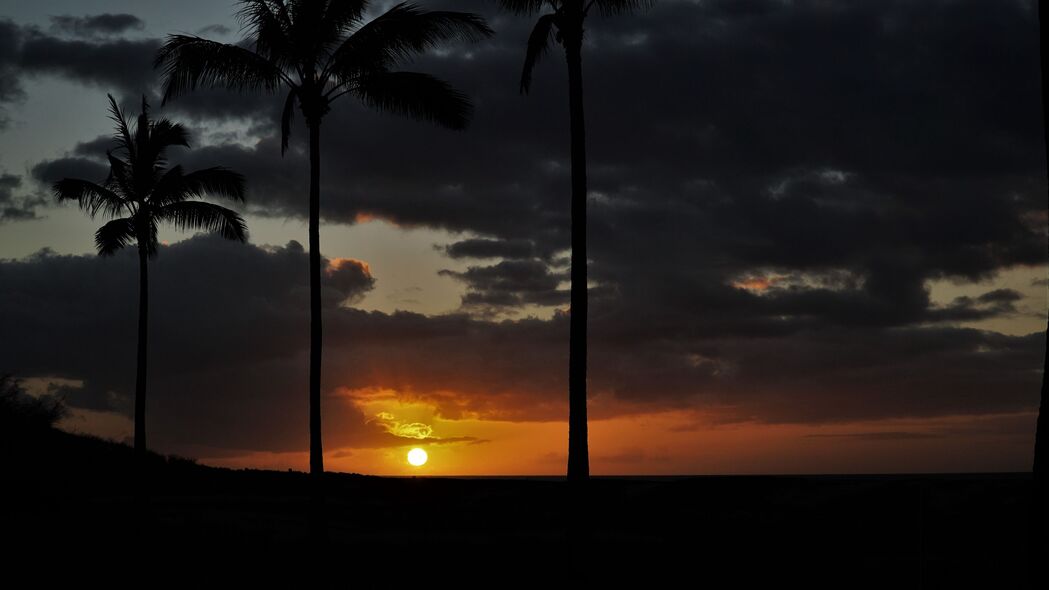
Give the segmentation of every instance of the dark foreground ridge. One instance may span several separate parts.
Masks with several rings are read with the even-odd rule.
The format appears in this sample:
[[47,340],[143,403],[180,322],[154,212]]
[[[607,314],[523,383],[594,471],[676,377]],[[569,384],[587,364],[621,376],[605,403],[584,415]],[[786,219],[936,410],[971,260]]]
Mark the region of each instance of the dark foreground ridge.
[[[631,478],[596,478],[586,487],[587,509],[574,509],[566,482],[543,479],[386,478],[343,474],[326,474],[328,543],[312,551],[308,528],[309,476],[304,473],[222,469],[151,455],[148,500],[136,502],[131,447],[47,429],[18,444],[4,436],[3,527],[14,569],[36,555],[46,554],[49,563],[118,561],[181,571],[206,564],[258,574],[270,567],[310,561],[314,573],[373,580],[384,578],[395,585],[449,581],[461,587],[519,586],[541,580],[668,581],[679,578],[688,587],[763,587],[765,583],[840,588],[1025,588],[1027,505],[1032,480],[1025,474],[883,476]],[[585,560],[571,563],[569,545],[580,543]],[[107,579],[104,569],[83,571],[83,578]]]

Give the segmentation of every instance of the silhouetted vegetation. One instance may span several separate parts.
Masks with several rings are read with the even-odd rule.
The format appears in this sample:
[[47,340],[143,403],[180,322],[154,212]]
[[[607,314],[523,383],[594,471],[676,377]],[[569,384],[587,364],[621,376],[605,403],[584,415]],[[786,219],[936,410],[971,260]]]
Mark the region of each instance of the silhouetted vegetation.
[[22,386],[20,381],[8,374],[0,375],[0,430],[9,433],[50,428],[67,415],[69,411],[61,398],[50,394],[35,396],[29,395]]
[[[713,587],[763,588],[796,585],[807,588],[1025,588],[1025,531],[1030,474],[790,477],[594,478],[587,486],[588,501],[596,514],[588,544],[577,553],[567,551],[566,525],[572,511],[564,496],[572,489],[551,478],[517,479],[387,478],[325,473],[330,544],[319,554],[304,542],[309,535],[302,501],[314,477],[306,473],[216,469],[149,454],[150,484],[156,490],[143,517],[127,490],[127,471],[134,458],[129,447],[55,431],[54,435],[22,452],[37,468],[28,477],[3,467],[5,500],[19,508],[3,518],[5,536],[19,541],[7,550],[9,572],[23,564],[22,555],[53,547],[67,547],[70,558],[96,562],[118,555],[144,565],[177,569],[182,573],[269,575],[275,566],[308,567],[332,577],[353,575],[355,585],[380,586],[410,574],[457,587],[546,586],[566,578],[619,587],[635,581],[640,588],[690,582]],[[564,574],[576,560],[590,565],[582,578]],[[144,518],[146,525],[130,544],[126,534]]]
[[248,236],[244,220],[234,211],[211,203],[191,200],[213,195],[240,202],[244,201],[244,177],[221,166],[185,173],[179,164],[168,168],[167,149],[176,146],[189,147],[188,131],[182,126],[166,119],[150,120],[149,106],[143,96],[141,112],[135,125],[130,124],[114,98],[110,95],[110,116],[116,126],[115,149],[107,152],[110,168],[108,178],[100,184],[88,180],[65,178],[54,183],[53,192],[58,201],[74,201],[93,218],[100,213],[112,219],[96,231],[95,242],[100,256],[110,256],[127,246],[137,246],[139,262],[139,303],[134,447],[139,456],[146,453],[145,401],[147,378],[148,311],[148,260],[158,253],[158,225],[169,222],[180,230],[199,230],[216,233],[227,239],[244,242]]
[[571,276],[569,384],[569,444],[567,474],[569,481],[585,481],[589,476],[587,405],[587,328],[588,304],[587,281],[587,169],[582,70],[582,49],[584,34],[584,22],[590,10],[595,8],[604,15],[624,14],[652,4],[647,0],[498,0],[504,8],[516,14],[532,15],[548,8],[555,11],[540,17],[529,38],[520,85],[521,93],[529,92],[534,67],[547,52],[552,38],[563,47],[568,66],[571,143]]
[[456,129],[465,129],[473,110],[470,101],[444,81],[423,73],[398,71],[399,65],[447,40],[477,41],[493,34],[480,16],[458,12],[424,11],[409,3],[398,4],[368,23],[362,22],[371,4],[368,0],[321,2],[302,0],[241,0],[239,16],[248,35],[245,45],[224,44],[190,35],[171,35],[158,54],[155,65],[163,69],[165,101],[202,86],[242,91],[287,92],[281,119],[282,151],[287,149],[296,105],[304,116],[308,132],[310,168],[309,209],[310,298],[311,323],[309,396],[310,410],[310,470],[317,474],[323,473],[323,449],[321,431],[321,375],[322,353],[321,280],[319,227],[320,213],[320,133],[322,121],[336,99],[350,94],[369,107]]

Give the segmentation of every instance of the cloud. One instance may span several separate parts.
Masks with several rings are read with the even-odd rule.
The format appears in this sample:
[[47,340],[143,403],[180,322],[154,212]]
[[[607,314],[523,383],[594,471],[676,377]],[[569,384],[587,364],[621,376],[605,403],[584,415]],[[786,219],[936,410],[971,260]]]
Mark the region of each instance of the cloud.
[[25,196],[16,196],[15,191],[22,186],[21,177],[9,174],[0,174],[0,224],[7,222],[32,220],[39,219],[35,209],[46,205],[46,199],[39,195]]
[[75,178],[89,180],[95,182],[103,182],[109,174],[109,167],[93,159],[78,157],[66,157],[41,162],[33,166],[30,171],[32,178],[48,189],[55,182],[64,178]]
[[826,433],[808,434],[804,436],[807,438],[838,438],[871,441],[900,441],[930,439],[943,438],[943,434],[916,432],[892,431],[886,431],[882,432],[844,433]]
[[9,123],[9,117],[4,105],[23,101],[26,93],[19,82],[18,71],[19,48],[21,37],[21,28],[9,20],[0,19],[0,130],[6,128]]
[[79,17],[68,15],[51,16],[51,30],[56,33],[84,38],[115,35],[144,28],[145,24],[142,20],[132,14],[115,14],[106,13],[95,15],[87,15]]
[[529,304],[542,305],[558,305],[567,303],[569,292],[558,288],[562,281],[567,279],[567,272],[553,272],[545,263],[535,260],[507,260],[491,266],[470,266],[466,271],[460,272],[442,269],[439,274],[454,278],[467,284],[468,289],[462,301],[464,307],[515,307]]
[[221,24],[213,24],[199,29],[196,34],[200,36],[207,37],[212,35],[221,36],[231,35],[234,31],[231,27]]
[[342,305],[357,303],[362,299],[365,293],[374,287],[375,279],[372,275],[370,266],[364,261],[346,258],[329,259],[325,273],[327,284],[333,287],[337,294],[335,298]]
[[[157,108],[161,103],[158,93],[160,78],[153,66],[153,59],[162,42],[160,38],[128,38],[122,35],[145,26],[140,18],[126,14],[104,14],[82,17],[62,16],[52,17],[52,26],[48,32],[34,26],[21,26],[8,19],[0,19],[0,84],[0,106],[25,100],[24,79],[48,76],[103,89],[116,95],[121,103],[137,104],[145,94]],[[194,120],[211,119],[237,115],[246,119],[276,116],[279,105],[269,109],[269,101],[260,96],[251,99],[228,92],[204,91],[183,99],[169,109],[170,113]],[[0,111],[0,130],[8,122]],[[99,114],[104,113],[105,104],[99,104]]]
[[[996,413],[1031,410],[1036,402],[1043,335],[1018,337],[951,327],[890,329],[814,328],[785,337],[770,334],[760,338],[718,335],[686,324],[652,333],[648,313],[639,309],[631,317],[591,316],[590,375],[593,419],[666,409],[709,411],[724,421],[799,422],[816,423],[896,417]],[[198,237],[163,248],[151,267],[150,422],[156,444],[174,451],[191,445],[281,452],[300,448],[305,440],[308,301],[306,252],[296,243],[274,248],[235,244],[210,237]],[[361,265],[342,265],[340,272],[358,272],[358,279],[326,282],[325,312],[325,433],[332,448],[387,444],[345,392],[379,387],[433,406],[444,419],[562,420],[566,410],[567,318],[486,322],[459,315],[426,317],[417,314],[365,312],[340,305],[370,284]],[[0,323],[11,336],[0,343],[0,360],[23,377],[47,376],[82,381],[84,386],[65,392],[71,406],[129,412],[134,380],[136,273],[133,252],[106,259],[93,256],[61,256],[45,251],[24,260],[0,262]]]
[[467,239],[440,248],[452,259],[475,258],[493,258],[526,259],[536,256],[535,244],[531,241],[523,239],[511,240],[477,239]]
[[397,420],[395,416],[388,412],[380,412],[372,419],[368,420],[368,424],[373,424],[379,427],[384,432],[396,438],[386,442],[388,446],[397,446],[411,444],[441,445],[458,444],[483,444],[491,441],[471,436],[451,437],[444,437],[434,436],[432,426],[419,422],[408,423]]
[[[603,97],[589,103],[591,277],[629,306],[657,306],[671,316],[701,306],[735,318],[745,333],[754,316],[846,325],[892,326],[961,319],[962,312],[935,311],[925,285],[933,279],[984,280],[1007,268],[1044,262],[1041,232],[1028,218],[1041,209],[1045,183],[1042,139],[1027,122],[1039,116],[1038,63],[1031,13],[1014,4],[998,7],[970,1],[935,6],[901,2],[831,8],[820,2],[746,4],[666,2],[630,19],[596,19],[588,30],[587,95]],[[500,16],[500,35],[489,42],[419,59],[411,68],[442,76],[467,92],[479,106],[470,131],[458,134],[370,112],[345,99],[327,117],[321,142],[325,222],[350,223],[365,217],[387,219],[402,227],[427,226],[478,235],[444,247],[450,257],[521,260],[519,268],[494,265],[454,276],[472,286],[466,302],[478,310],[559,304],[564,295],[530,281],[510,281],[528,263],[534,278],[546,280],[533,260],[549,260],[569,246],[565,88],[556,59],[541,65],[530,97],[518,96],[514,83],[530,22]],[[301,189],[306,169],[301,122],[293,129],[293,150],[281,158],[275,121],[282,98],[209,91],[176,100],[168,108],[201,120],[236,116],[256,121],[249,143],[208,145],[190,157],[228,163],[251,178],[253,214],[304,217]],[[850,275],[854,284],[846,289],[797,284],[757,300],[723,287],[758,271],[800,276]],[[1008,99],[988,88],[1015,88]],[[976,48],[994,46],[999,60]]]
[[19,64],[23,71],[31,75],[52,75],[109,90],[134,95],[149,91],[155,83],[152,71],[152,59],[160,45],[154,39],[131,40],[119,38],[101,41],[57,38],[35,31],[29,31],[24,35]]

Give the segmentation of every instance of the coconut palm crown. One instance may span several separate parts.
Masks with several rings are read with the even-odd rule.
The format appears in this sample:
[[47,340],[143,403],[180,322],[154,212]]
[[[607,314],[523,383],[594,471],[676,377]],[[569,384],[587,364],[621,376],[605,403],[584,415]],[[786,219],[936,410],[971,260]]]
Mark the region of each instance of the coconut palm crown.
[[243,219],[232,210],[197,199],[212,195],[243,202],[245,191],[244,177],[224,167],[214,167],[186,173],[180,165],[168,167],[167,149],[176,146],[189,147],[188,132],[183,126],[166,119],[150,120],[149,104],[143,96],[141,113],[132,125],[113,97],[109,94],[110,116],[116,125],[115,148],[107,152],[110,169],[108,176],[101,184],[83,179],[64,178],[54,183],[52,192],[58,201],[74,201],[93,218],[99,214],[111,219],[95,232],[95,243],[100,256],[110,256],[127,246],[138,246],[140,283],[138,355],[136,382],[134,448],[139,457],[146,451],[145,408],[148,307],[148,260],[158,253],[158,225],[169,222],[180,230],[194,230],[217,233],[227,239],[244,242],[248,234]]

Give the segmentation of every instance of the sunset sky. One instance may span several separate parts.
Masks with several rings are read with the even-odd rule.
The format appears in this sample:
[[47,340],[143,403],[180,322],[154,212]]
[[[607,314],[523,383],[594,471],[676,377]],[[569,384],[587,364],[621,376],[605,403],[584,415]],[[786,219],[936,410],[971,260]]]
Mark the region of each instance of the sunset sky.
[[[1031,463],[1046,322],[1046,181],[1035,4],[1027,0],[662,0],[642,15],[588,20],[584,60],[590,172],[590,454],[593,474],[853,473],[1028,470]],[[103,180],[112,132],[105,95],[110,92],[134,114],[145,93],[158,115],[184,123],[193,131],[192,149],[170,154],[188,169],[225,165],[247,176],[248,245],[163,229],[161,252],[151,264],[150,370],[147,410],[150,448],[222,466],[307,469],[307,163],[301,117],[282,158],[278,123],[283,96],[201,91],[161,107],[153,58],[166,33],[190,33],[230,42],[240,39],[233,1],[0,0],[0,370],[22,378],[31,392],[63,395],[74,411],[63,427],[122,441],[132,436],[138,265],[132,250],[104,260],[94,253],[93,235],[103,221],[53,201],[48,186],[62,176]],[[530,20],[499,13],[489,1],[420,2],[421,6],[481,12],[498,34],[482,44],[446,46],[407,68],[438,75],[472,97],[477,109],[470,129],[457,133],[369,111],[348,99],[337,102],[322,131],[322,250],[325,260],[324,432],[327,469],[375,474],[564,474],[567,449],[569,156],[566,67],[555,50],[538,67],[529,97],[517,91]],[[404,458],[414,446],[428,450],[430,462],[415,469]],[[376,14],[395,3],[375,2]]]

